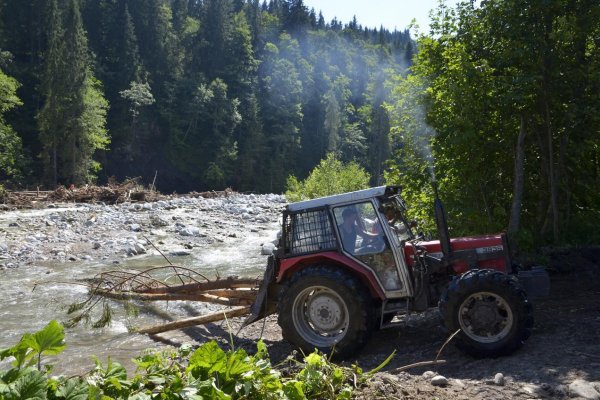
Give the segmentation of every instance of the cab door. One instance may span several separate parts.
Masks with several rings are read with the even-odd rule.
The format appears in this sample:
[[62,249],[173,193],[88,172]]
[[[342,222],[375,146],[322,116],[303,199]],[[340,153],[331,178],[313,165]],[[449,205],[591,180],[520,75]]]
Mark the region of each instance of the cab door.
[[404,273],[406,269],[398,241],[387,222],[377,210],[378,205],[373,199],[367,201],[342,205],[332,208],[338,233],[343,250],[349,256],[354,258],[370,269],[373,270],[386,294],[390,298],[404,297],[412,294],[412,287],[409,283],[408,275]]

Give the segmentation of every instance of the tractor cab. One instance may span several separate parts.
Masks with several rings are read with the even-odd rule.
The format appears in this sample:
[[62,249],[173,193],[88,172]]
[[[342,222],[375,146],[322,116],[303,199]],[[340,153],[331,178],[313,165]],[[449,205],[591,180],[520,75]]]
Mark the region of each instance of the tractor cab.
[[364,275],[370,276],[370,280],[376,282],[380,294],[386,298],[398,298],[412,295],[412,287],[401,245],[403,238],[397,232],[411,235],[410,230],[400,218],[394,218],[394,227],[386,215],[402,216],[399,187],[385,186],[364,190],[289,204],[285,212],[282,239],[280,245],[281,268],[280,275],[282,280],[288,270],[299,263],[304,264],[316,258],[334,258],[339,262],[351,264]]

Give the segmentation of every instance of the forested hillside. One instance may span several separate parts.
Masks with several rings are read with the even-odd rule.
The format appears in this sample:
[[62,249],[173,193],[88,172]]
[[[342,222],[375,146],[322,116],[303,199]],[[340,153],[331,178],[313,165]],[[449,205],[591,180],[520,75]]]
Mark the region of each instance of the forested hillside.
[[385,160],[390,156],[388,111],[382,106],[390,94],[385,82],[406,69],[415,49],[409,33],[361,27],[358,22],[325,21],[319,10],[308,9],[301,0],[273,0],[261,3],[257,0],[0,0],[0,132],[2,143],[0,150],[1,183],[5,185],[78,185],[98,179],[137,177],[150,183],[157,172],[157,187],[166,191],[217,189],[229,186],[242,190],[282,192],[288,174],[304,177],[329,152],[336,152],[343,161],[356,159],[370,172],[374,183],[381,182]]

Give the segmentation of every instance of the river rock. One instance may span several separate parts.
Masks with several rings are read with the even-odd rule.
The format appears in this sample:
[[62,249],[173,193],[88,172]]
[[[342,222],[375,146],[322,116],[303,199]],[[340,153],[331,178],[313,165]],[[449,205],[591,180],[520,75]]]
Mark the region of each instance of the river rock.
[[436,373],[430,370],[425,372],[422,375],[422,377],[426,379],[430,379],[436,376]]
[[591,383],[582,379],[578,379],[573,382],[569,385],[569,390],[572,395],[586,399],[591,400],[600,400],[600,394]]
[[271,255],[275,249],[275,245],[273,243],[267,242],[269,243],[264,243],[261,248],[261,254],[264,255]]
[[496,375],[495,373],[494,379],[493,381],[495,385],[500,386],[504,386],[505,384],[505,378],[503,374],[501,373],[497,373]]
[[135,250],[137,254],[143,254],[147,252],[146,248],[140,243],[135,243],[133,247]]
[[8,245],[7,245],[4,243],[0,243],[0,252],[7,252],[8,250]]
[[155,215],[151,215],[150,217],[150,221],[153,226],[158,227],[162,227],[167,226],[170,224],[168,222],[159,216]]
[[187,256],[191,254],[189,251],[181,249],[177,249],[170,252],[169,251],[169,255],[174,256]]
[[448,384],[448,380],[446,377],[439,375],[435,375],[431,380],[431,384],[434,386],[441,386],[439,387],[445,386]]
[[135,223],[129,226],[129,229],[134,232],[139,232],[141,230],[141,226],[139,224]]
[[185,236],[199,236],[200,234],[200,229],[196,227],[184,227],[179,231],[180,235]]

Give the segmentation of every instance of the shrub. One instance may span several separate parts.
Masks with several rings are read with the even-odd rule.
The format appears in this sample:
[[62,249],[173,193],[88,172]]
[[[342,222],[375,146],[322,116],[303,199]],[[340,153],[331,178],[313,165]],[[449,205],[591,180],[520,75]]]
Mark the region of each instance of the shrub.
[[359,190],[367,188],[369,185],[370,175],[359,165],[355,162],[351,162],[346,164],[337,159],[334,153],[329,153],[313,170],[304,181],[300,181],[294,176],[289,176],[287,180],[287,190],[285,194],[288,200],[292,202]]

